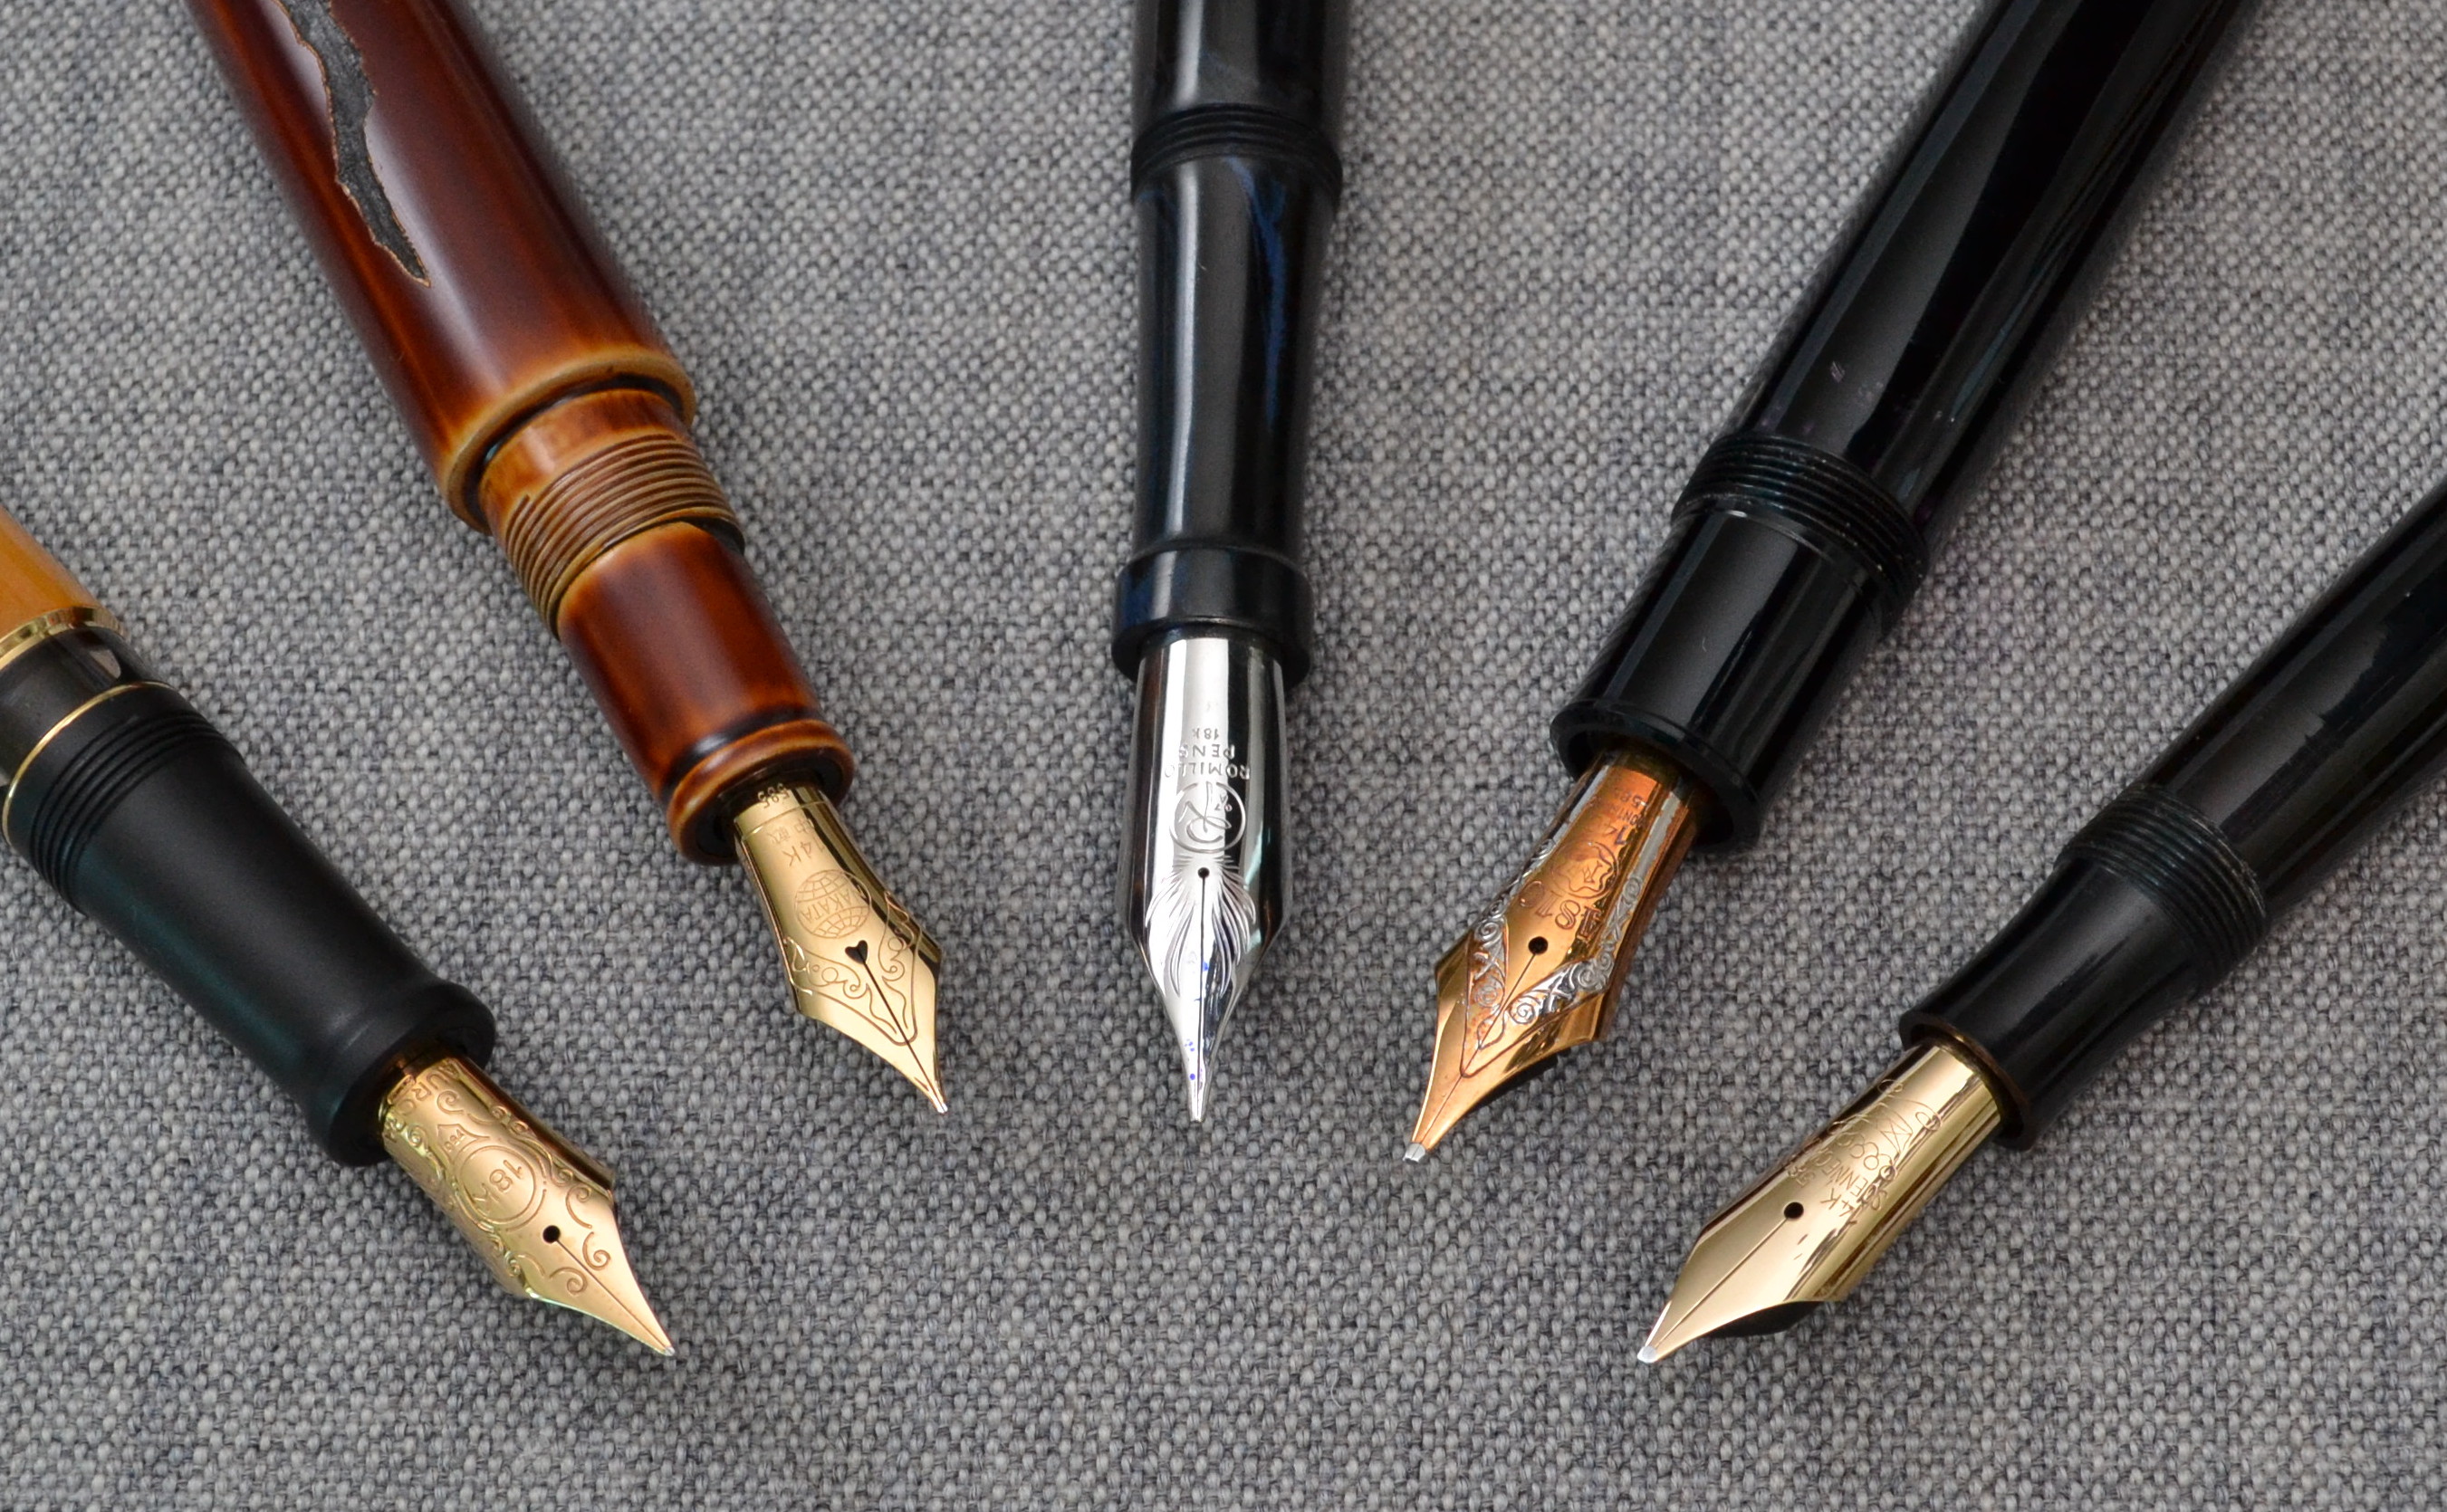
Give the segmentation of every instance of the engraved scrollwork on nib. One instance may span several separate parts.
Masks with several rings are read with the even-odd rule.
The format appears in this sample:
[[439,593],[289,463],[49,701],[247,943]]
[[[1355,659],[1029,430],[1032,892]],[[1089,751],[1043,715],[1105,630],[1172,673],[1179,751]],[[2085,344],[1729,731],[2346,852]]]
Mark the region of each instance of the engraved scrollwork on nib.
[[635,1280],[614,1216],[613,1179],[608,1171],[517,1104],[472,1063],[446,1054],[421,1063],[402,1076],[381,1104],[380,1127],[384,1146],[485,1260],[498,1281],[513,1294],[584,1313],[621,1330],[663,1353],[672,1353],[672,1344]]
[[940,1111],[944,1105],[935,1068],[936,977],[941,955],[932,939],[868,866],[827,799],[806,784],[781,784],[766,789],[742,807],[733,822],[740,855],[755,880],[799,1009],[807,1016],[845,1033],[895,1067]]

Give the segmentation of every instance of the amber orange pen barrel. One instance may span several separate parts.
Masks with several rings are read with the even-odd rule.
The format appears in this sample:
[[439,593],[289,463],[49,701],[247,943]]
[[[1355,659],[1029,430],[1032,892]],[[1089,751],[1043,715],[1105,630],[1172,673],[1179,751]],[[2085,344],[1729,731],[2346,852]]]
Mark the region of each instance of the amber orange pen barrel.
[[755,873],[802,1010],[868,1044],[940,1106],[934,1063],[934,944],[872,874],[833,811],[854,769],[743,555],[740,524],[691,436],[694,387],[627,282],[472,22],[453,0],[191,0],[191,8],[448,505],[469,525],[496,537],[539,614],[570,654],[688,859],[713,864],[746,858]]

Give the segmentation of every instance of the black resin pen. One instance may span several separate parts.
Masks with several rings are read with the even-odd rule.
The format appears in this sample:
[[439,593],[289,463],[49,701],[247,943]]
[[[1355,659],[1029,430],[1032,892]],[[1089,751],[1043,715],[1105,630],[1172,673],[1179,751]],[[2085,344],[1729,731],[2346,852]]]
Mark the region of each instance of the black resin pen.
[[177,692],[154,678],[92,595],[7,514],[0,516],[0,831],[68,903],[116,936],[290,1095],[321,1148],[346,1165],[395,1160],[446,1214],[501,1283],[514,1294],[587,1314],[668,1354],[672,1345],[633,1274],[615,1217],[612,1175],[495,1086],[483,1069],[496,1038],[491,1013],[467,992],[438,977],[379,917],[256,783],[230,744]]
[[1641,1354],[1654,1361],[1701,1337],[1775,1332],[1849,1293],[1977,1148],[1994,1135],[2020,1148],[2032,1144],[2101,1068],[2172,1007],[2214,986],[2256,946],[2271,926],[2447,766],[2447,488],[2441,488],[2334,584],[2150,767],[2071,840],[2039,892],[1972,960],[1902,1018],[1903,1055],[1865,1095],[1706,1225]]
[[1131,174],[1139,215],[1142,278],[1138,515],[1134,551],[1117,581],[1113,659],[1137,687],[1122,885],[1124,916],[1160,996],[1185,1072],[1190,1119],[1205,1117],[1217,1037],[1281,926],[1287,895],[1283,698],[1311,664],[1311,592],[1299,561],[1307,422],[1324,250],[1342,185],[1337,139],[1348,27],[1345,0],[1139,0]]
[[1961,508],[2079,312],[2153,168],[2174,141],[2249,0],[1994,0],[1979,17],[1723,432],[1703,455],[1682,491],[1666,541],[1578,692],[1553,722],[1555,747],[1577,780],[1530,860],[1438,963],[1434,1057],[1407,1153],[1421,1160],[1473,1108],[1605,1030],[1645,924],[1689,849],[1747,843],[1866,655],[1906,610]]

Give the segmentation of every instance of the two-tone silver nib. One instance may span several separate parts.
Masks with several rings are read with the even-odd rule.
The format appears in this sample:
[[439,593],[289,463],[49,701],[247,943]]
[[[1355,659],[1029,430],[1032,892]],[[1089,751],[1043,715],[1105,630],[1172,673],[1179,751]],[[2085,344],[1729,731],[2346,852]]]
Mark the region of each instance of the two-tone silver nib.
[[1162,1000],[1184,1068],[1190,1118],[1203,1121],[1211,1086],[1215,1043],[1282,921],[1286,898],[1283,686],[1280,665],[1261,646],[1242,636],[1190,633],[1149,649],[1139,669],[1122,888],[1125,917]]

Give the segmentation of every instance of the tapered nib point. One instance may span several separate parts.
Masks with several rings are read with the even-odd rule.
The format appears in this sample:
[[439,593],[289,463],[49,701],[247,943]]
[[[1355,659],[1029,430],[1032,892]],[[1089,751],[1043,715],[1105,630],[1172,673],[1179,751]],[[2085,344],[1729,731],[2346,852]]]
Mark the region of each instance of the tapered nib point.
[[1216,1044],[1280,925],[1285,893],[1281,674],[1273,657],[1256,643],[1223,635],[1179,635],[1147,652],[1140,672],[1123,871],[1124,917],[1160,995],[1172,1039],[1183,1058],[1191,1121],[1203,1122],[1212,1084]]
[[1437,1031],[1432,1077],[1412,1134],[1412,1160],[1435,1147],[1464,1116],[1550,1058],[1601,1037],[1608,1026],[1622,978],[1664,889],[1685,855],[1698,826],[1693,784],[1671,764],[1625,750],[1588,769],[1566,799],[1539,850],[1512,885],[1446,954],[1437,967]]
[[389,1154],[443,1210],[485,1261],[499,1282],[515,1295],[578,1311],[618,1329],[666,1356],[673,1347],[633,1273],[615,1217],[611,1173],[508,1097],[472,1062],[446,1054],[417,1064],[389,1090],[379,1111],[382,1142]]
[[1702,1337],[1767,1334],[1788,1330],[1821,1305],[1843,1299],[2001,1122],[2000,1103],[1980,1071],[1953,1049],[1932,1043],[1910,1051],[1842,1114],[1709,1222],[1695,1244],[1639,1357],[1653,1364]]
[[937,982],[942,953],[920,923],[891,894],[865,860],[830,801],[811,784],[777,783],[760,792],[734,815],[733,827],[740,856],[754,879],[800,1011],[859,1042],[905,1076],[939,1113],[946,1109],[936,1064]]

